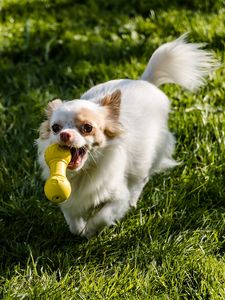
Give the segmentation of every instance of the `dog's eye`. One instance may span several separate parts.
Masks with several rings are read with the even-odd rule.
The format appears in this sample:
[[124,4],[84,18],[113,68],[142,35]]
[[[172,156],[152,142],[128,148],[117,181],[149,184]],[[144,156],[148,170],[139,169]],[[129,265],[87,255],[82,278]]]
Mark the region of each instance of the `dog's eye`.
[[62,128],[62,126],[58,124],[53,124],[52,126],[52,130],[54,133],[58,133]]
[[93,126],[87,123],[85,125],[84,123],[81,127],[81,132],[84,133],[91,133],[93,129]]

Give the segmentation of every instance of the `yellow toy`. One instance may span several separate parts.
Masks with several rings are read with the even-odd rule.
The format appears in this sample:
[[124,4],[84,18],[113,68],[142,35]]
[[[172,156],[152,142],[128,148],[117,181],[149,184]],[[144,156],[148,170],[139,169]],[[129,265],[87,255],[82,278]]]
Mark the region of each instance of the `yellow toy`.
[[52,202],[57,204],[62,202],[68,199],[71,193],[71,186],[69,182],[66,177],[66,169],[68,165],[71,160],[71,153],[69,149],[60,146],[56,144],[53,144],[48,147],[45,152],[45,159],[50,169],[50,176],[47,180],[45,184],[44,191],[47,198]]

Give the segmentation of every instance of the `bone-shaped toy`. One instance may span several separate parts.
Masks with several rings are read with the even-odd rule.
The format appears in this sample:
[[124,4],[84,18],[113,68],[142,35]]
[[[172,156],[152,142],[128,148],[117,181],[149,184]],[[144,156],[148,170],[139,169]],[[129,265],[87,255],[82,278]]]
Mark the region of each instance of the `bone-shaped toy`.
[[48,147],[45,152],[45,158],[46,162],[50,169],[50,176],[47,180],[45,184],[44,191],[47,198],[52,202],[57,204],[62,202],[68,199],[71,193],[71,187],[70,183],[66,177],[66,170],[68,165],[71,160],[71,153],[68,148],[62,147],[57,144],[53,144]]

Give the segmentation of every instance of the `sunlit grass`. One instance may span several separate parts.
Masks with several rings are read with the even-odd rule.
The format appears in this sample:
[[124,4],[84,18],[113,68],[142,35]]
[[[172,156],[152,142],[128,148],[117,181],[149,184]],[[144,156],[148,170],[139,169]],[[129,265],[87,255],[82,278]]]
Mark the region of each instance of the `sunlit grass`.
[[189,32],[190,41],[206,43],[206,48],[212,50],[220,61],[224,62],[225,18],[223,1],[181,1],[177,0],[141,1],[108,1],[35,0],[29,1],[5,0],[0,3],[0,145],[1,149],[0,164],[0,298],[7,299],[209,299],[225,299],[225,293],[225,208],[224,159],[225,155],[224,132],[225,125],[224,108],[224,66],[209,76],[205,86],[194,95],[175,86],[167,85],[162,88],[171,99],[170,127],[177,139],[175,158],[181,162],[177,168],[164,174],[153,177],[144,190],[136,210],[132,210],[117,226],[107,229],[99,236],[89,241],[71,235],[58,208],[51,205],[43,195],[43,184],[37,162],[34,141],[38,137],[37,130],[43,117],[43,110],[48,101],[56,97],[67,99],[77,98],[92,85],[115,78],[139,78],[152,52],[161,44],[176,38],[185,32]]

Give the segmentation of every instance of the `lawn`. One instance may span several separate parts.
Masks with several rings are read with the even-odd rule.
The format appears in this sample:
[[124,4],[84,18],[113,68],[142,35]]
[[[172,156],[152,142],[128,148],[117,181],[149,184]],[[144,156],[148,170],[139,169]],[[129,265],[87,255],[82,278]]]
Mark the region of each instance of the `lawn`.
[[205,48],[213,51],[218,60],[225,62],[225,9],[223,0],[186,1],[176,0],[88,1],[84,0],[1,0],[0,5],[0,150],[0,299],[205,299],[225,299],[225,162],[224,67],[211,74],[204,87],[195,94],[183,90],[178,86],[166,85],[162,88],[171,99],[170,127],[177,139],[175,158],[183,163],[173,170],[153,177],[144,189],[137,208],[133,210],[120,222],[89,241],[71,234],[58,207],[49,203],[44,196],[34,141],[38,136],[38,128],[43,116],[43,111],[48,101],[55,97],[66,99],[78,98],[88,88],[98,83],[117,78],[129,78],[136,79],[141,75],[152,52],[163,43],[172,40],[189,31],[189,41],[206,43]]

